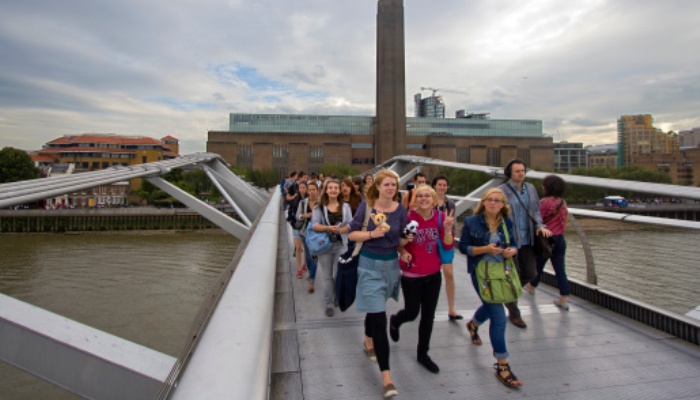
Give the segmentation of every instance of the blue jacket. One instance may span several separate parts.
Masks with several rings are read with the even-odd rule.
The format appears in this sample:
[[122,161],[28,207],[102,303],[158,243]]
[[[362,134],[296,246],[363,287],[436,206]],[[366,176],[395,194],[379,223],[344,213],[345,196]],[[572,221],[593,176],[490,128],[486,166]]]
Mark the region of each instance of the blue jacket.
[[[473,253],[473,247],[478,246],[485,246],[489,244],[489,228],[483,213],[465,219],[458,248],[461,253],[467,255],[468,267],[468,272],[471,274],[475,272],[476,267],[484,254],[475,256]],[[508,247],[517,248],[517,241],[515,237],[513,223],[510,218],[505,218],[506,227],[508,231],[508,235],[510,240]],[[499,229],[499,234],[502,242],[506,242],[502,226]]]
[[[540,201],[535,186],[527,182],[523,182],[527,189],[529,199],[527,212],[535,219],[536,223],[534,227],[532,221],[528,216],[527,218],[529,226],[528,230],[530,233],[530,237],[527,241],[523,238],[519,237],[518,228],[516,225],[515,229],[517,242],[524,245],[528,243],[534,243],[534,237],[536,230],[542,227],[546,227],[542,220],[540,209]],[[498,186],[504,193],[510,209],[512,221],[517,221],[522,208],[522,207],[515,193],[508,187],[508,182]]]

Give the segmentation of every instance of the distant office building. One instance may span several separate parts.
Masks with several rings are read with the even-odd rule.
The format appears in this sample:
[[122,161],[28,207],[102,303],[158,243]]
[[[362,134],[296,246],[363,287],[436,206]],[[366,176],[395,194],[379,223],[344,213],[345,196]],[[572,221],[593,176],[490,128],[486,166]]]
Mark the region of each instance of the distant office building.
[[638,157],[636,165],[653,169],[660,172],[665,172],[671,177],[672,183],[682,185],[700,186],[700,147],[685,147],[680,149],[678,153],[670,154],[646,154]]
[[54,158],[54,163],[74,163],[76,172],[99,170],[118,165],[126,166],[158,161],[178,157],[178,140],[170,135],[159,140],[142,136],[124,136],[113,134],[81,134],[79,135],[67,135],[47,142],[42,149],[34,153],[45,159],[49,157]]
[[644,115],[633,115],[621,116],[618,120],[618,166],[628,166],[635,165],[635,158],[640,155],[659,154],[677,154],[679,147],[678,139],[677,135],[665,133],[659,129],[653,127],[653,119],[651,115],[646,114]]
[[601,167],[616,168],[618,160],[618,144],[607,144],[606,145],[588,146],[586,147],[587,153],[587,162],[589,168]]
[[229,131],[208,131],[207,151],[219,154],[231,164],[256,169],[273,168],[282,177],[292,170],[317,171],[324,165],[351,165],[361,170],[371,168],[398,155],[417,155],[468,163],[502,166],[512,158],[521,158],[534,168],[553,170],[552,139],[542,135],[542,122],[537,120],[520,120],[446,119],[442,110],[439,117],[406,118],[403,0],[379,0],[377,16],[377,57],[376,116],[302,115],[274,114],[230,114]]
[[445,118],[445,106],[442,97],[434,95],[426,98],[422,98],[421,93],[414,94],[415,117]]
[[700,145],[700,127],[697,127],[690,130],[680,131],[679,134],[679,147],[696,147]]
[[[73,164],[75,173],[99,170],[116,166],[127,166],[153,162],[174,158],[178,156],[178,139],[168,135],[160,140],[142,136],[124,136],[113,134],[81,134],[79,135],[67,135],[47,142],[41,150],[32,153],[33,161],[49,165],[62,164]],[[140,189],[142,179],[131,179],[130,184],[132,190]]]
[[[292,170],[317,171],[324,165],[352,165],[360,169],[367,169],[385,160],[375,160],[373,128],[376,124],[376,118],[367,116],[344,116],[265,114],[230,114],[229,131],[208,131],[207,151],[219,154],[231,164],[256,169],[273,168],[283,175]],[[521,158],[534,168],[549,170],[553,168],[552,140],[542,134],[542,122],[538,120],[481,120],[408,117],[406,121],[406,132],[404,148],[399,154],[423,156],[458,162],[501,166],[514,157]]]
[[562,171],[569,172],[580,167],[587,167],[587,150],[583,148],[583,143],[570,143],[563,141],[558,143],[554,143],[554,167],[555,171]]

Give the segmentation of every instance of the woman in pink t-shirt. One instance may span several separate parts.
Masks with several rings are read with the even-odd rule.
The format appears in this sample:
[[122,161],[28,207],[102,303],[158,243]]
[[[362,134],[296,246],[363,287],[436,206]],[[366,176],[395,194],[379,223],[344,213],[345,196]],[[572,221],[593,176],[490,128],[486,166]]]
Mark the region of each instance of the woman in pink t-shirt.
[[[563,197],[566,187],[564,180],[558,176],[554,175],[548,175],[543,180],[542,185],[544,196],[540,203],[540,208],[542,219],[552,233],[552,237],[554,244],[551,258],[551,262],[556,275],[557,283],[560,293],[560,298],[554,301],[555,305],[564,310],[569,310],[568,297],[570,293],[568,280],[565,269],[566,241],[564,237],[565,228],[568,215],[567,205]],[[540,281],[544,267],[548,259],[537,257],[537,276],[524,287],[527,291],[533,294]]]
[[432,373],[439,373],[439,368],[428,355],[429,344],[433,326],[433,322],[442,282],[441,267],[442,263],[438,247],[439,240],[447,251],[454,247],[454,211],[447,214],[436,209],[437,194],[433,188],[428,185],[421,185],[416,189],[415,202],[416,208],[409,211],[407,218],[409,224],[417,222],[417,227],[411,241],[401,248],[401,287],[404,298],[404,308],[390,317],[389,332],[393,342],[399,341],[399,328],[403,323],[415,320],[420,312],[419,335],[417,353],[417,361]]

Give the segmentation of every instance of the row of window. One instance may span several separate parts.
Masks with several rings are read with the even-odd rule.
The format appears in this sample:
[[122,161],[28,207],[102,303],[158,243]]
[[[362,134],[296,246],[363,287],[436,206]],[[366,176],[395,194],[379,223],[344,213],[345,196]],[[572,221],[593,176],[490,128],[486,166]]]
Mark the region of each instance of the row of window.
[[[95,161],[93,162],[84,162],[76,163],[76,166],[84,170],[93,169],[91,170],[103,169],[110,168],[108,167],[121,165],[122,166],[127,166],[129,165],[126,163],[111,162],[111,166],[109,162],[99,162]],[[145,159],[143,162],[146,163]]]

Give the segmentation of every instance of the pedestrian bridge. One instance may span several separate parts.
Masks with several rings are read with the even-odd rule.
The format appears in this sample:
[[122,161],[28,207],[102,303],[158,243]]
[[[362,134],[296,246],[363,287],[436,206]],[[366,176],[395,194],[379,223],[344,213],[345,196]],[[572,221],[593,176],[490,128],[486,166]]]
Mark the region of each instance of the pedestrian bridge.
[[[267,193],[251,187],[227,170],[217,155],[206,154],[127,169],[116,169],[74,181],[30,182],[0,186],[0,208],[67,192],[86,185],[138,176],[147,178],[243,241],[237,254],[223,274],[193,328],[191,341],[177,358],[162,354],[0,294],[0,359],[87,398],[105,399],[144,398],[326,399],[331,398],[366,399],[381,397],[381,382],[377,365],[365,357],[362,346],[364,316],[351,310],[327,319],[318,295],[307,294],[305,280],[296,280],[290,228],[283,218],[279,190]],[[496,380],[486,327],[482,328],[483,346],[473,346],[463,323],[448,322],[443,292],[439,301],[430,354],[442,370],[438,375],[429,374],[415,360],[417,322],[402,325],[400,343],[391,343],[391,370],[401,398],[426,399],[478,397],[499,398],[518,394],[538,398],[699,398],[700,389],[695,382],[700,373],[699,320],[644,304],[644,289],[653,288],[654,276],[647,277],[637,300],[597,286],[595,267],[607,258],[626,259],[622,249],[589,249],[582,252],[587,272],[585,279],[572,281],[571,312],[563,312],[551,305],[557,289],[542,285],[535,295],[524,294],[520,305],[529,328],[521,330],[509,325],[507,335],[511,366],[525,386],[516,393]],[[171,168],[193,164],[204,168],[244,221],[230,221],[162,182],[159,177]],[[416,170],[431,165],[477,170],[493,175],[492,181],[458,200],[458,212],[464,212],[488,188],[499,184],[505,179],[496,168],[413,157],[397,157],[380,166],[394,169],[406,182]],[[638,183],[562,175],[566,181],[700,200],[698,188]],[[571,209],[571,214],[683,229],[697,243],[698,222]],[[458,254],[455,260],[456,304],[467,320],[479,304],[466,273],[464,257]],[[691,269],[685,279],[699,280],[696,249],[687,254],[672,254]],[[388,313],[398,312],[403,303],[388,302]],[[540,179],[547,174],[529,170],[528,178]],[[582,248],[587,246],[584,232],[579,232]],[[651,246],[656,243],[641,243],[630,246]],[[544,281],[555,284],[550,275]]]

